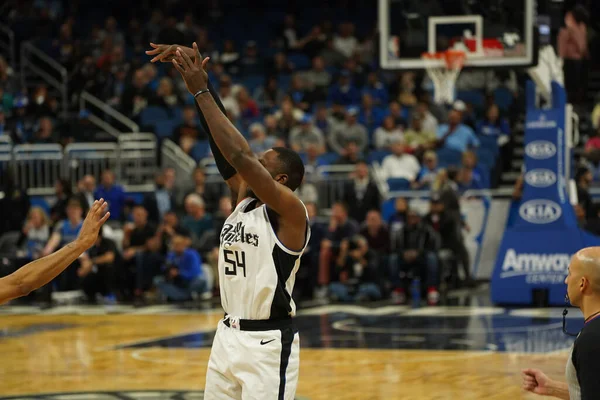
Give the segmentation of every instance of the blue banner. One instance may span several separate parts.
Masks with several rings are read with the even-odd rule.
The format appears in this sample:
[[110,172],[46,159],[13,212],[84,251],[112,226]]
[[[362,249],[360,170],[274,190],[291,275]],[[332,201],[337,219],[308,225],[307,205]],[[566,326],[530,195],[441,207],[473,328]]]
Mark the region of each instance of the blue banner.
[[496,262],[491,284],[493,302],[503,304],[531,304],[533,289],[547,289],[549,293],[549,302],[553,305],[563,305],[566,289],[564,282],[571,256],[580,249],[587,246],[600,244],[600,239],[587,234],[578,228],[576,217],[567,194],[566,162],[570,159],[569,150],[566,146],[565,120],[566,116],[566,99],[564,88],[554,81],[552,85],[553,105],[548,109],[540,109],[535,106],[535,85],[531,81],[527,83],[527,108],[525,138],[525,169],[523,195],[518,207],[518,212],[512,224],[505,231]]

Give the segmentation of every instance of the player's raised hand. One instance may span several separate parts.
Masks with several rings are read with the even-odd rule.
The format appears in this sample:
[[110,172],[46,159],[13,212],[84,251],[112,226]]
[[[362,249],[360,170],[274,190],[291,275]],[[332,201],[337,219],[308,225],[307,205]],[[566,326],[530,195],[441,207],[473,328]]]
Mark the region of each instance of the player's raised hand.
[[551,380],[541,371],[537,369],[524,369],[522,372],[523,381],[522,386],[524,390],[540,395],[550,395],[551,388],[550,387]]
[[173,64],[180,73],[186,84],[186,86],[189,92],[194,95],[199,91],[207,89],[208,81],[208,75],[205,68],[209,60],[209,56],[203,59],[198,49],[196,42],[192,43],[195,56],[194,60],[180,47],[177,48],[176,53],[176,57],[172,61]]
[[108,205],[104,199],[100,199],[95,201],[89,211],[83,223],[77,239],[80,244],[87,249],[91,247],[96,242],[99,231],[103,225],[110,216],[110,214],[107,210]]

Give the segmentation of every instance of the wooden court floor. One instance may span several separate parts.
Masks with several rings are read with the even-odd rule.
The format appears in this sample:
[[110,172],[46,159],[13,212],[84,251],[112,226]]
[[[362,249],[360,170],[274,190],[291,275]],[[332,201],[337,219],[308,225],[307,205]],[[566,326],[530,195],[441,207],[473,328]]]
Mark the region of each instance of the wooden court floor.
[[[203,390],[207,364],[210,348],[113,348],[119,345],[193,332],[213,330],[222,314],[217,312],[191,315],[0,315],[0,377],[2,384],[0,396],[55,392],[166,389]],[[339,348],[322,349],[304,348],[301,352],[301,368],[297,397],[311,399],[532,399],[537,397],[521,392],[519,370],[524,367],[537,366],[544,369],[551,377],[562,378],[567,352],[540,355],[474,351],[459,351],[343,349]],[[45,327],[45,331],[29,331],[32,327]]]

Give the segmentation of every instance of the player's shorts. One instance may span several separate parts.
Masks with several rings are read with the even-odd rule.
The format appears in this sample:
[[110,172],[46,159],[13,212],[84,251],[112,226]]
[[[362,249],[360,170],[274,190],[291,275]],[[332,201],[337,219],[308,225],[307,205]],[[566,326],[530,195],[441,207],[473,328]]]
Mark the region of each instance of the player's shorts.
[[264,400],[293,400],[296,392],[299,370],[299,336],[291,319],[279,321],[264,321],[242,320],[228,316],[219,322],[213,343],[208,366],[204,399],[208,400],[219,399]]

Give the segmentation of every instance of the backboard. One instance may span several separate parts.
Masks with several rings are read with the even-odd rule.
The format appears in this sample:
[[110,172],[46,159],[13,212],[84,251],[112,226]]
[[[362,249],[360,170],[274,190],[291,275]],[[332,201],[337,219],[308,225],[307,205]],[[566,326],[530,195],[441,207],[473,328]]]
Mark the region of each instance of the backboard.
[[380,50],[380,60],[382,68],[391,69],[424,69],[425,65],[421,57],[424,52],[433,53],[453,49],[467,52],[465,67],[529,67],[535,63],[537,52],[534,36],[535,0],[379,0],[379,28],[381,33]]

